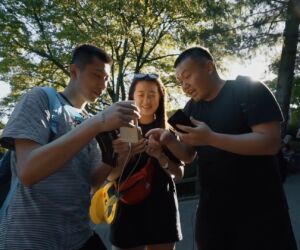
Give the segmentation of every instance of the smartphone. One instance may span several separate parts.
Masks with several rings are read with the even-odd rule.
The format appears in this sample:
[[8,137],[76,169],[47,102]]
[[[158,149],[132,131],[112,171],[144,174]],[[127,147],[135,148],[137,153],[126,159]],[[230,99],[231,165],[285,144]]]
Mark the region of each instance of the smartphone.
[[168,123],[175,129],[180,132],[184,133],[186,133],[177,127],[176,128],[176,124],[182,125],[186,126],[195,127],[194,123],[193,125],[189,117],[180,109],[179,109],[168,119]]
[[133,143],[137,143],[141,138],[141,135],[138,127],[120,127],[120,137],[126,141],[129,142]]

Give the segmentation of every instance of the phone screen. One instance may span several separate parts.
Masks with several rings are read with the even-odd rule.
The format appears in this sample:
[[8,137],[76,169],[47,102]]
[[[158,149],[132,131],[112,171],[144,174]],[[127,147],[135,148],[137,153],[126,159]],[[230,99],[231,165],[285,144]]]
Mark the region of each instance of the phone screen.
[[177,127],[176,128],[176,124],[188,126],[193,127],[195,127],[192,123],[189,117],[180,109],[179,109],[168,119],[168,123],[175,129],[180,132],[184,132],[183,133],[185,132],[181,130]]

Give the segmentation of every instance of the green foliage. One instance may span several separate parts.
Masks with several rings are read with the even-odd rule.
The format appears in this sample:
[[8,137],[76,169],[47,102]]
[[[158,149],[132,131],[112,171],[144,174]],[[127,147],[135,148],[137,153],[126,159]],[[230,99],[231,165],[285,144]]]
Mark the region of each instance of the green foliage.
[[[300,127],[300,108],[299,110],[300,104],[300,77],[296,76],[294,79],[290,103],[289,126],[288,130],[290,134],[295,134],[297,129]],[[271,81],[266,82],[266,83],[275,94],[277,82],[277,78],[276,78]]]
[[175,83],[175,79],[172,68],[175,57],[181,49],[184,49],[191,44],[200,44],[210,48],[217,57],[228,54],[233,50],[236,45],[234,37],[236,32],[231,28],[235,21],[236,3],[229,1],[145,0],[124,1],[126,0],[68,1],[25,0],[21,1],[3,0],[0,5],[0,79],[10,84],[12,88],[12,94],[1,103],[1,114],[12,106],[22,93],[34,86],[41,85],[49,85],[59,88],[65,87],[69,79],[68,67],[71,51],[76,45],[84,43],[91,43],[106,49],[112,56],[114,60],[111,83],[108,90],[109,98],[113,101],[126,98],[127,89],[134,72],[146,71],[157,72],[161,75],[163,81],[171,90]]

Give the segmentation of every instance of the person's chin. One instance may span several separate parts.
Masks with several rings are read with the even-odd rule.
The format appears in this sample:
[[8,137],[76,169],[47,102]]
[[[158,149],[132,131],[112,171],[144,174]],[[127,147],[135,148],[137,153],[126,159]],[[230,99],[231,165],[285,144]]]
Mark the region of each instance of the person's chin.
[[195,94],[191,96],[191,99],[196,102],[203,100],[202,99],[200,95]]
[[99,97],[100,99],[101,93],[100,94],[96,94],[96,93],[92,95],[90,99],[92,103],[96,102],[98,99]]
[[142,110],[141,115],[148,116],[150,116],[154,114],[154,112],[150,111],[143,111]]
[[98,100],[99,96],[96,96],[92,95],[94,96],[90,97],[88,102],[90,103],[94,103]]

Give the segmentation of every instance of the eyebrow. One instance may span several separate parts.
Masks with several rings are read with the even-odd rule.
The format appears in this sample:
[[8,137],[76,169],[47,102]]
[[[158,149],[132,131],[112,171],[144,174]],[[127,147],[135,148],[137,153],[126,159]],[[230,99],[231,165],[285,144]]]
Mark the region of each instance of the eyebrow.
[[97,68],[96,70],[96,67],[93,71],[96,73],[102,73],[108,76],[112,75],[111,74],[110,72],[106,72],[105,69],[101,69]]
[[182,77],[182,76],[187,70],[188,69],[184,69],[180,74],[179,76],[176,74],[176,77],[179,81],[179,77]]
[[[137,90],[137,92],[144,93],[146,91],[142,90]],[[158,91],[151,90],[151,91],[148,92],[154,93],[158,93]]]

